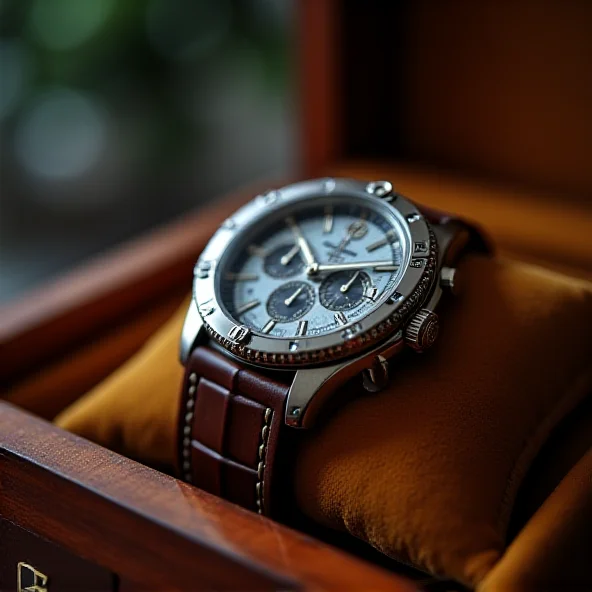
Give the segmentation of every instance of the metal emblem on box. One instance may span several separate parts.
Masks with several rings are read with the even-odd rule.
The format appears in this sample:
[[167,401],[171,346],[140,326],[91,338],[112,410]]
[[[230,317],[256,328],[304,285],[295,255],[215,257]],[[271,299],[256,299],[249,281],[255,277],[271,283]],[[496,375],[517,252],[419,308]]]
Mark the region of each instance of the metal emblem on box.
[[24,562],[19,562],[17,565],[17,592],[48,592],[47,584],[49,578],[44,574],[30,565]]

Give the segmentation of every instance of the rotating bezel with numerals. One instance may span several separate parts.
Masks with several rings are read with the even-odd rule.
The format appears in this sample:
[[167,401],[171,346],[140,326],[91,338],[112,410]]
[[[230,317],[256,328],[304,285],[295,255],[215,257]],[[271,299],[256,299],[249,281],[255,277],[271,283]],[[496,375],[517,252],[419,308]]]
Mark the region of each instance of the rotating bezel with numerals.
[[[434,280],[438,247],[436,239],[428,223],[415,205],[395,192],[374,191],[375,185],[349,179],[318,179],[295,184],[257,196],[226,220],[208,243],[195,267],[193,297],[205,328],[215,341],[232,355],[256,365],[287,368],[317,365],[359,354],[393,334],[428,297]],[[401,254],[399,267],[388,287],[377,299],[376,305],[365,315],[354,319],[332,331],[315,335],[273,336],[240,323],[228,309],[221,294],[222,277],[229,254],[245,243],[245,238],[256,233],[258,228],[272,218],[284,217],[310,204],[332,204],[353,203],[377,212],[396,228]]]

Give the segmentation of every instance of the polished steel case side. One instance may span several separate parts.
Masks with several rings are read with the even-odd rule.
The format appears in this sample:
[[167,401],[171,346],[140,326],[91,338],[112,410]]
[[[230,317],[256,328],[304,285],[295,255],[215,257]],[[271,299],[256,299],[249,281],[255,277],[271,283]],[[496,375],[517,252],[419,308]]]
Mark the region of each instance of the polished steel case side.
[[192,298],[187,311],[181,334],[179,356],[181,362],[184,366],[192,350],[198,342],[202,340],[206,333],[204,329],[203,322],[197,308],[195,298]]
[[[293,368],[326,364],[352,356],[383,340],[397,329],[407,315],[415,309],[432,285],[435,273],[438,245],[430,226],[414,204],[397,194],[384,199],[370,193],[366,183],[348,179],[317,179],[294,184],[256,197],[240,209],[220,227],[205,248],[195,268],[194,298],[198,313],[208,334],[232,355],[259,366]],[[395,219],[405,234],[406,249],[403,272],[397,285],[378,307],[364,318],[349,323],[340,330],[327,334],[300,338],[298,352],[290,351],[290,340],[266,336],[238,325],[219,303],[216,284],[216,270],[225,253],[235,238],[275,210],[297,202],[331,194],[374,201],[375,206],[381,208]]]

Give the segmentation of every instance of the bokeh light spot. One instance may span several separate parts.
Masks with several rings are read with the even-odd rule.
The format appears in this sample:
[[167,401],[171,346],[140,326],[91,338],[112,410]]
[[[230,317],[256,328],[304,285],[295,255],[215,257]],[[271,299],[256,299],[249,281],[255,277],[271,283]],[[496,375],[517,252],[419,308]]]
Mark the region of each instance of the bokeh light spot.
[[26,48],[20,41],[14,40],[0,40],[0,74],[1,78],[0,91],[0,118],[7,117],[18,104],[29,79],[31,71],[31,58]]
[[30,12],[29,22],[30,28],[36,40],[42,45],[49,49],[56,50],[69,50],[77,47],[94,35],[106,21],[112,11],[114,0],[37,0]]
[[80,176],[95,165],[106,145],[107,128],[106,113],[96,100],[71,89],[55,89],[40,96],[32,107],[24,116],[16,130],[15,141],[16,153],[21,163],[30,173],[53,180],[73,178]]

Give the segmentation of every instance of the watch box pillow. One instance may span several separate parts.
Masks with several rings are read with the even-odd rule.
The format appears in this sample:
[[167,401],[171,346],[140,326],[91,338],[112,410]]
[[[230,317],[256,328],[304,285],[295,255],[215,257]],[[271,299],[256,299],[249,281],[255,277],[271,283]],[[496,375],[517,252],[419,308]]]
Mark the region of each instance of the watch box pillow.
[[[592,347],[592,287],[587,283],[515,261],[471,256],[458,269],[464,281],[462,295],[444,303],[439,340],[432,350],[420,356],[410,353],[392,361],[392,380],[383,392],[352,397],[312,430],[300,432],[293,486],[299,509],[317,522],[361,538],[388,555],[410,563],[430,573],[450,577],[471,586],[479,585],[503,555],[511,512],[523,477],[553,428],[592,388],[589,358]],[[178,347],[185,305],[138,353],[110,377],[61,414],[56,421],[61,426],[133,458],[172,470],[175,458],[177,417],[183,368],[178,361]]]

